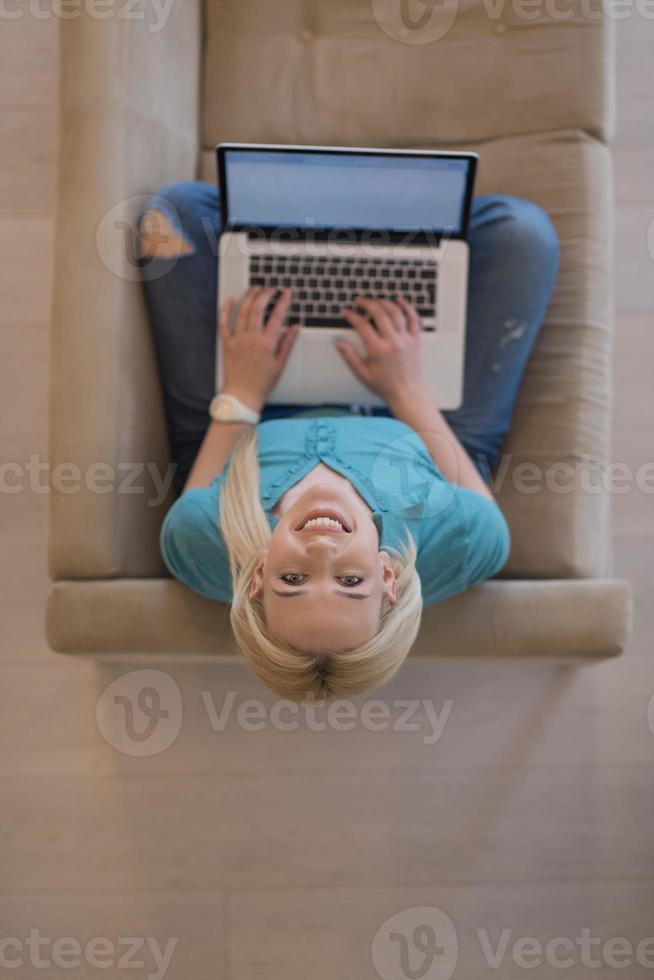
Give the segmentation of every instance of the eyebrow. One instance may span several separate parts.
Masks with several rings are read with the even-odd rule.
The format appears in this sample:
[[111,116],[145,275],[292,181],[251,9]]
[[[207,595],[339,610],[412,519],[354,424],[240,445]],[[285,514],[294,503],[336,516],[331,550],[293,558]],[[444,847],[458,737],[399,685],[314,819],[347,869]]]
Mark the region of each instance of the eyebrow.
[[[339,595],[344,596],[350,599],[359,600],[367,599],[372,596],[372,593],[363,594],[335,589],[332,593]],[[272,589],[273,593],[284,598],[290,598],[308,594],[308,590],[300,589],[292,592],[280,591],[276,589]]]

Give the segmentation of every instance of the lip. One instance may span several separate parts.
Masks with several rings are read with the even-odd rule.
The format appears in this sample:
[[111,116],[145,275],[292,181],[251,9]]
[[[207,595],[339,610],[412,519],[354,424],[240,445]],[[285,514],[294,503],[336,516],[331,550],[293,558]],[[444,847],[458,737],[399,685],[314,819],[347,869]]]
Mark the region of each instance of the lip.
[[333,533],[331,534],[351,533],[351,527],[349,523],[340,512],[332,508],[323,508],[317,507],[312,509],[304,515],[295,529],[298,532],[303,531],[307,521],[317,517],[328,517],[336,520],[340,522],[343,528],[342,532],[330,526],[319,527],[317,526],[309,529],[312,533]]

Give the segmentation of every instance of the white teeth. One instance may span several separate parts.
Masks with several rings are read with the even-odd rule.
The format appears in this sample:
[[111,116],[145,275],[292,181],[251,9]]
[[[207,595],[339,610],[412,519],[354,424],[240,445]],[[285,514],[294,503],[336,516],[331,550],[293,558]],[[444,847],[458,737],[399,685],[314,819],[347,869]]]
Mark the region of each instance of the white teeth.
[[337,520],[327,517],[319,517],[308,520],[304,525],[304,528],[316,526],[330,526],[344,531],[342,524]]

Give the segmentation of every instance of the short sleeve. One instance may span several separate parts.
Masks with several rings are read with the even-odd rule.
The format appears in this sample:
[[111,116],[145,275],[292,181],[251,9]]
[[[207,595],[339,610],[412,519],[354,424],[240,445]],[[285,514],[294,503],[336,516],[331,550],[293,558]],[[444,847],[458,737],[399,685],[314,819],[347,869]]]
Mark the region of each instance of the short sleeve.
[[420,575],[424,605],[429,606],[465,590],[471,585],[496,574],[506,562],[510,548],[510,537],[508,525],[499,507],[494,502],[471,490],[452,483],[442,482],[435,485],[429,500],[429,513],[416,520],[419,545],[416,567]]
[[217,476],[208,487],[193,488],[183,493],[174,503],[164,518],[160,533],[160,550],[165,563],[172,575],[192,590],[207,598],[230,603],[232,596],[229,555],[218,524],[219,518],[221,481]]
[[493,501],[469,489],[459,487],[457,495],[464,515],[467,545],[464,566],[464,580],[466,588],[475,583],[492,577],[500,571],[508,559],[511,545],[510,531],[506,520],[499,506]]

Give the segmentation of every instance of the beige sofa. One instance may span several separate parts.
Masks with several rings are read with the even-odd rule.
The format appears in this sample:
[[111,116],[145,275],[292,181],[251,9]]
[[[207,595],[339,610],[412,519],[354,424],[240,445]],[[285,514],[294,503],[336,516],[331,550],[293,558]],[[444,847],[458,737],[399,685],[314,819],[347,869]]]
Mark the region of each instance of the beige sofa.
[[[169,577],[158,551],[158,531],[172,496],[153,506],[158,493],[147,469],[132,467],[130,488],[120,487],[130,464],[150,463],[162,473],[168,462],[167,439],[153,348],[125,222],[132,222],[144,195],[175,179],[214,178],[212,148],[219,140],[473,148],[481,154],[477,193],[507,193],[531,199],[546,209],[556,225],[561,245],[560,277],[523,384],[505,451],[511,461],[496,497],[512,529],[512,556],[499,576],[426,610],[414,657],[540,657],[587,660],[620,654],[630,633],[632,610],[629,584],[612,576],[610,496],[602,476],[610,459],[613,193],[609,142],[615,129],[613,25],[609,18],[578,0],[545,5],[470,1],[437,4],[422,29],[406,18],[429,13],[419,0],[401,22],[398,0],[210,0],[174,3],[164,27],[150,4],[139,5],[146,19],[115,16],[98,21],[81,5],[78,17],[62,21],[61,131],[50,397],[50,465],[73,463],[83,477],[77,491],[50,493],[48,641],[56,651],[101,654],[147,653],[234,654],[226,607],[203,599]],[[105,493],[83,482],[103,463]],[[573,490],[561,491],[573,473]]]

